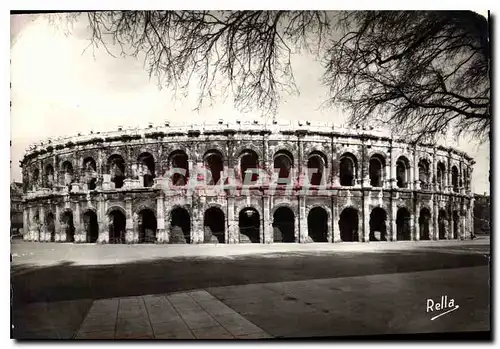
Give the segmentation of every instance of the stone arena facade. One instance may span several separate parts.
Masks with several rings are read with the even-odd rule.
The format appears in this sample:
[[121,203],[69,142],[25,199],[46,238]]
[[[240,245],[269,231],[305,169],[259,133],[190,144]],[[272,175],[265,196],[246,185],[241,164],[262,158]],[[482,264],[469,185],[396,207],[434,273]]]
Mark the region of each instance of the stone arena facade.
[[29,147],[21,163],[23,178],[23,206],[24,240],[88,243],[244,243],[313,242],[431,240],[471,238],[473,223],[473,195],[471,191],[472,159],[466,154],[450,148],[420,144],[409,144],[376,131],[362,128],[346,129],[326,124],[312,125],[308,122],[289,123],[231,122],[220,121],[212,125],[172,125],[167,122],[159,127],[151,125],[144,129],[122,129],[104,133],[98,132],[69,138],[51,139]]

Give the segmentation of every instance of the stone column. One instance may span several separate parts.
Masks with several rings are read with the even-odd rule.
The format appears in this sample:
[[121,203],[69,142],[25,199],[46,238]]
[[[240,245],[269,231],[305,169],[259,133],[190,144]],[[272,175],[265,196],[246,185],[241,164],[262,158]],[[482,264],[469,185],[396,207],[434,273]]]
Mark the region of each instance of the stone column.
[[165,227],[164,203],[164,200],[163,193],[159,194],[156,199],[157,209],[157,223],[156,242],[161,243],[168,243],[169,239],[168,232],[166,232]]
[[60,216],[60,210],[59,205],[56,205],[55,208],[55,215],[54,219],[55,231],[55,242],[62,241],[61,237]]
[[128,243],[133,243],[137,241],[135,241],[134,232],[134,225],[132,207],[132,199],[130,198],[126,198],[125,200],[126,222],[126,229],[125,242]]
[[225,241],[230,244],[235,244],[239,243],[239,238],[238,223],[235,217],[235,197],[229,196],[226,201],[227,203],[227,234],[225,238]]
[[39,205],[39,216],[40,224],[39,241],[47,241],[46,237],[47,233],[46,222],[45,212],[45,208],[43,204]]
[[[341,242],[340,228],[338,223],[339,219],[339,210],[338,205],[335,201],[333,204],[332,215],[332,220],[331,225],[332,223],[332,228],[333,242],[337,242]],[[329,242],[332,242],[330,239]]]
[[413,240],[415,241],[419,241],[420,239],[420,226],[419,222],[420,210],[420,204],[417,197],[415,208],[415,211],[412,215],[413,220],[414,218],[414,233]]
[[434,240],[439,240],[439,220],[438,222],[439,212],[438,203],[437,200],[434,204],[432,216],[433,233],[431,239]]
[[81,226],[80,211],[80,202],[78,201],[74,201],[75,208],[73,217],[73,221],[75,229],[74,234],[74,242],[86,242],[86,238],[84,228],[83,230]]
[[361,170],[359,174],[357,175],[361,176],[361,186],[364,187],[372,187],[370,186],[369,165],[369,158],[367,158],[366,146],[363,143],[361,154],[362,152],[361,161]]
[[334,187],[339,187],[340,185],[340,179],[339,175],[340,169],[340,162],[338,158],[338,153],[336,153],[333,158],[332,161],[332,183]]
[[106,217],[106,211],[105,202],[103,198],[102,197],[98,197],[97,202],[97,216],[99,224],[99,232],[98,243],[105,243],[109,242],[109,224],[108,217]]
[[23,240],[29,240],[29,210],[27,206],[28,205],[24,205],[23,210]]
[[199,244],[204,242],[204,208],[204,198],[198,196],[194,193],[192,201],[192,217],[191,240],[191,244]]
[[[474,231],[473,211],[474,205],[474,197],[472,196],[469,201],[468,219],[469,221],[469,239],[470,237],[471,239],[475,232]],[[488,233],[491,234],[491,232]]]
[[264,243],[268,244],[273,242],[274,238],[274,231],[272,221],[272,217],[270,217],[270,203],[271,199],[268,195],[264,195],[263,198],[263,210],[264,228],[262,234],[261,240]]
[[296,241],[302,243],[312,242],[309,237],[308,232],[307,222],[306,207],[306,202],[305,197],[301,195],[302,196],[297,196],[299,205],[298,210],[298,214],[295,218],[296,224],[298,223],[298,230],[296,227]]
[[390,159],[386,159],[385,169],[384,172],[385,178],[382,178],[382,184],[383,188],[391,188],[392,186],[392,178],[395,178],[395,176],[393,177],[392,171],[394,166],[391,166],[392,160],[392,153],[389,158]]
[[361,217],[360,221],[363,221],[363,229],[359,235],[360,237],[360,241],[367,242],[369,242],[370,225],[369,224],[370,217],[369,202],[368,198],[369,192],[365,191],[363,193],[363,208],[362,212],[363,216]]
[[391,214],[390,218],[391,236],[390,241],[397,241],[397,212],[398,208],[397,208],[395,200],[391,200]]

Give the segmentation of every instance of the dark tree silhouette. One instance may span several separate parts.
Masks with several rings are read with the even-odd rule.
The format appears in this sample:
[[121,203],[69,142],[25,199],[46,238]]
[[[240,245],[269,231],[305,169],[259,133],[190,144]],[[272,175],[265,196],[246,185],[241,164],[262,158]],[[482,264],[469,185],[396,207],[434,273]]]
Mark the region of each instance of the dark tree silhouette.
[[190,83],[199,83],[198,107],[216,96],[224,98],[231,96],[238,110],[257,108],[266,113],[275,113],[281,93],[299,93],[295,84],[291,61],[291,54],[307,51],[314,54],[323,62],[325,69],[322,81],[330,90],[330,97],[323,106],[340,105],[349,112],[351,124],[373,122],[397,127],[398,134],[415,140],[432,139],[453,127],[457,135],[467,132],[486,140],[490,126],[490,57],[487,19],[473,12],[459,11],[332,12],[318,11],[117,11],[87,13],[92,34],[91,40],[94,45],[107,45],[111,42],[120,45],[123,54],[136,56],[144,53],[150,76],[157,76],[160,85],[185,93]]

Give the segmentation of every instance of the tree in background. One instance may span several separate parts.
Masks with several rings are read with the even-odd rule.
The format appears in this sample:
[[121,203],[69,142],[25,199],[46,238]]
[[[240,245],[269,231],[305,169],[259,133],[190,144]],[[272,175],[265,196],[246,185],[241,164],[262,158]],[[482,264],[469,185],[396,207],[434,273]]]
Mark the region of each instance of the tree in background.
[[465,11],[364,11],[342,12],[308,11],[116,11],[87,13],[93,46],[107,45],[111,42],[120,46],[122,54],[136,56],[143,52],[150,76],[156,76],[160,85],[185,94],[189,86],[196,82],[199,88],[198,109],[204,101],[217,97],[232,97],[237,110],[258,109],[265,113],[275,114],[282,93],[299,93],[294,79],[291,55],[306,52],[316,55],[326,69],[321,81],[329,88],[330,94],[323,106],[341,106],[348,112],[350,124],[365,124],[391,126],[399,135],[415,141],[434,140],[452,128],[457,136],[468,133],[484,141],[489,137],[491,115],[490,96],[490,57],[487,19],[477,13]]

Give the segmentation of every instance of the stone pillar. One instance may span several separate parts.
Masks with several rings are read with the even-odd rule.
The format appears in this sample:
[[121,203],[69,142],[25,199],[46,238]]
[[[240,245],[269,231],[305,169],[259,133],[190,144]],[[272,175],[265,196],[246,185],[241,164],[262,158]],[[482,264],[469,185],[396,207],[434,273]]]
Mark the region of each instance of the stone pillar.
[[230,244],[235,244],[239,243],[239,238],[238,223],[235,217],[235,198],[230,195],[227,199],[227,233],[225,241]]
[[23,240],[29,240],[29,210],[27,206],[28,205],[24,205],[23,210]]
[[264,228],[262,234],[261,240],[264,243],[268,244],[273,242],[274,238],[274,231],[273,226],[272,217],[270,217],[270,204],[271,200],[269,196],[264,194],[263,199],[263,210]]
[[[332,212],[332,220],[331,225],[332,223],[332,228],[333,242],[337,242],[341,242],[340,228],[338,223],[339,221],[339,209],[338,204],[334,201]],[[330,239],[329,242],[332,242]]]
[[159,194],[156,199],[157,211],[157,223],[156,242],[161,243],[168,243],[169,241],[169,237],[168,233],[165,229],[165,225],[164,204],[164,200],[163,193]]
[[398,209],[396,205],[396,201],[395,200],[391,200],[391,213],[390,220],[391,234],[390,241],[397,241],[397,211]]
[[[474,228],[473,213],[474,203],[474,197],[472,196],[469,201],[468,219],[469,223],[469,235],[466,237],[471,238],[472,238],[473,235],[475,235]],[[491,232],[488,233],[491,234]]]
[[431,239],[434,240],[439,240],[439,223],[438,219],[439,215],[439,210],[438,203],[437,200],[434,204],[432,216],[432,220],[433,232]]
[[75,229],[74,234],[74,242],[86,242],[86,233],[82,227],[81,225],[80,212],[80,202],[78,201],[74,201],[75,211],[74,209],[73,221]]
[[102,197],[98,197],[97,202],[97,216],[99,224],[99,232],[98,243],[105,243],[109,242],[109,224],[108,217],[106,217],[106,211],[105,202],[103,198]]
[[125,200],[126,222],[126,229],[125,242],[128,243],[132,243],[136,242],[134,236],[134,225],[132,207],[132,199],[130,198],[126,198]]
[[54,219],[55,231],[55,242],[62,241],[61,236],[60,217],[60,210],[59,205],[56,205],[55,208],[55,215]]
[[412,217],[414,220],[414,233],[413,240],[415,241],[419,241],[420,239],[420,226],[419,222],[420,210],[420,205],[417,197],[415,208],[415,211],[413,215],[412,213]]
[[391,188],[392,186],[392,178],[394,178],[392,172],[392,168],[391,164],[392,160],[391,161],[392,153],[389,158],[390,159],[386,159],[386,162],[384,172],[385,178],[382,178],[382,184],[383,188]]
[[191,243],[195,244],[204,243],[204,209],[203,211],[204,204],[203,197],[193,196],[192,207],[192,218],[191,239]]
[[[296,227],[296,242],[303,243],[312,242],[309,237],[308,232],[307,222],[306,207],[306,202],[305,197],[301,195],[297,197],[299,206],[298,209],[298,214],[295,218]],[[298,223],[298,230],[297,228]]]
[[336,153],[332,160],[332,183],[334,187],[339,187],[340,185],[340,179],[339,175],[340,171],[340,162],[338,158],[338,153]]
[[369,224],[370,217],[369,202],[368,198],[369,192],[364,191],[363,194],[363,206],[362,215],[363,213],[362,219],[359,220],[364,222],[363,223],[363,229],[360,231],[363,232],[359,234],[360,238],[360,241],[367,242],[369,242],[370,225]]
[[40,226],[39,241],[47,241],[46,237],[47,233],[46,221],[45,212],[45,208],[43,204],[39,205],[39,214]]

